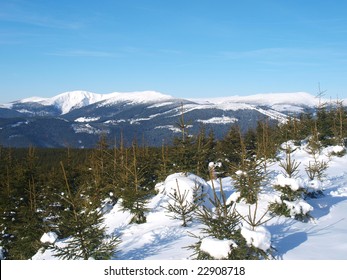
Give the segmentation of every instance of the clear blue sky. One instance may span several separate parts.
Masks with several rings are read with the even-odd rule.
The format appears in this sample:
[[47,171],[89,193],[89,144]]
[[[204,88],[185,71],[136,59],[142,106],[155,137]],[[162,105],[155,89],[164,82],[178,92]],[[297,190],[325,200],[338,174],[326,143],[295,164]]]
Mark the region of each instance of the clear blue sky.
[[154,90],[179,97],[211,97],[233,95],[245,95],[257,93],[305,91],[315,94],[319,83],[329,96],[347,98],[347,1],[343,0],[134,0],[101,0],[97,1],[75,0],[0,0],[0,103],[31,96],[50,97],[65,91],[84,90],[100,93],[119,91]]

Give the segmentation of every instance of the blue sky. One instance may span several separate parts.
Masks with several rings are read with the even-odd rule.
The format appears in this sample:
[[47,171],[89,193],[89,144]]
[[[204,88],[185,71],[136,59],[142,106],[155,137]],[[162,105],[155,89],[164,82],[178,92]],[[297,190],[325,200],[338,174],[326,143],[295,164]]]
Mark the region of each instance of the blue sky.
[[108,93],[116,91],[154,90],[181,98],[210,97],[275,92],[289,92],[304,91],[314,94],[318,91],[318,83],[331,97],[347,98],[347,1],[343,0],[135,0],[101,0],[97,1],[75,0],[0,0],[0,103],[31,96],[49,97],[66,91],[85,90],[100,93]]

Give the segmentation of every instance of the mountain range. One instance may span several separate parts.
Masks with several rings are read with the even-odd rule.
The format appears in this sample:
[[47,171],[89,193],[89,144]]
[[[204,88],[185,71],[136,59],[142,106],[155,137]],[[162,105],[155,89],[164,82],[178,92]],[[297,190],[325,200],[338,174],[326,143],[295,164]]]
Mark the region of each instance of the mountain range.
[[127,144],[131,143],[135,138],[139,141],[145,140],[145,144],[158,146],[165,142],[170,144],[174,136],[179,136],[180,131],[177,124],[183,111],[189,134],[196,134],[203,125],[207,131],[212,128],[217,138],[223,137],[233,123],[239,125],[243,131],[251,127],[256,127],[257,121],[267,118],[273,122],[284,122],[288,115],[297,115],[308,110],[312,110],[321,101],[312,95],[304,92],[291,93],[261,94],[249,96],[233,96],[220,98],[188,99],[177,98],[154,91],[150,91],[100,94],[83,91],[73,91],[60,94],[51,98],[32,97],[15,101],[5,104],[0,104],[0,146],[25,147],[30,145],[40,147],[66,147],[85,148],[94,147],[101,134],[105,134],[111,142],[122,136]]

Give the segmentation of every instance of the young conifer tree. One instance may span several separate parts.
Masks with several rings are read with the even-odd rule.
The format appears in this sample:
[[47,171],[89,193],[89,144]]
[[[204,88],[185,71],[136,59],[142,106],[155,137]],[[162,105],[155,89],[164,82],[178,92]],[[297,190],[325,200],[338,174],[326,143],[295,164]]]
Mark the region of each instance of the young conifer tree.
[[13,163],[10,149],[2,150],[1,147],[0,170],[0,233],[1,231],[0,245],[2,249],[3,259],[11,259],[11,246],[14,241],[15,237],[13,227],[14,223],[17,217],[17,212],[19,199],[17,199],[17,194],[13,182],[14,179],[12,175],[16,170]]
[[307,147],[307,152],[311,155],[312,159],[305,168],[306,173],[311,181],[312,180],[318,179],[318,180],[322,181],[325,175],[325,172],[328,167],[328,162],[322,159],[322,160],[319,159],[321,154],[322,148],[323,148],[322,144],[319,140],[319,134],[316,128],[317,127],[315,127],[311,136],[309,139]]
[[146,222],[146,215],[145,215],[148,210],[146,207],[147,200],[150,194],[150,188],[148,178],[145,178],[146,166],[141,167],[141,166],[138,160],[139,153],[139,149],[135,141],[129,153],[129,157],[126,151],[127,159],[121,167],[118,173],[118,183],[121,190],[122,206],[124,210],[129,210],[133,215],[132,222],[140,224]]
[[213,131],[210,131],[208,135],[206,133],[206,128],[203,126],[201,126],[200,130],[196,138],[194,145],[195,154],[193,155],[195,164],[196,166],[194,173],[195,174],[203,178],[204,177],[208,174],[208,163],[213,161],[214,160],[215,160],[216,149],[216,145]]
[[273,130],[270,126],[269,121],[267,118],[266,120],[258,122],[257,130],[257,158],[262,159],[265,174],[267,172],[268,160],[272,158],[274,158],[277,148],[277,146],[274,138],[275,134]]
[[[334,118],[333,124],[334,144],[337,145],[344,147],[345,145],[346,130],[347,124],[347,113],[342,100],[337,100],[335,106],[335,108],[333,114],[333,120]],[[337,153],[337,156],[342,156],[346,153],[346,149],[345,149],[339,153]]]
[[[317,130],[314,128],[313,132],[309,139],[307,146],[307,151],[311,156],[312,160],[305,166],[305,171],[310,181],[307,188],[306,192],[306,196],[313,198],[324,194],[319,186],[317,186],[321,184],[316,182],[322,182],[325,177],[325,172],[329,166],[328,161],[320,158],[322,149],[323,147],[321,142],[318,138],[319,134]],[[310,187],[314,185],[314,188]]]
[[182,102],[181,108],[181,112],[180,117],[177,123],[176,122],[176,127],[181,131],[181,137],[175,137],[173,141],[173,153],[171,156],[174,166],[174,170],[178,172],[193,172],[195,165],[196,167],[195,160],[194,138],[188,132],[188,128],[191,126],[187,122],[185,116],[185,110]]
[[77,186],[75,190],[71,188],[65,170],[64,165],[61,163],[62,170],[66,188],[65,193],[61,193],[60,195],[64,208],[60,216],[62,222],[59,226],[72,229],[72,234],[66,240],[64,246],[51,245],[49,248],[53,250],[55,256],[61,259],[82,259],[86,260],[91,259],[108,259],[112,258],[119,241],[118,237],[112,235],[110,236],[106,234],[106,228],[103,224],[103,216],[98,203],[100,199],[93,197],[89,191],[88,182]]
[[253,154],[253,151],[248,151],[246,148],[245,143],[241,135],[240,131],[240,144],[241,148],[239,152],[240,162],[237,164],[231,164],[230,168],[231,170],[231,176],[234,181],[234,186],[237,191],[240,192],[240,199],[245,199],[246,203],[254,204],[258,199],[258,194],[260,190],[262,184],[265,179],[265,173],[263,168],[263,164],[262,160],[257,158],[257,156]]
[[187,227],[188,223],[192,221],[195,212],[201,204],[203,195],[199,195],[200,191],[200,186],[198,185],[195,186],[195,190],[193,190],[193,201],[188,201],[187,199],[189,195],[189,191],[187,190],[181,191],[178,181],[176,180],[177,187],[174,193],[169,195],[170,200],[168,205],[164,207],[169,213],[170,217],[174,219],[181,220],[182,222],[182,227]]
[[242,150],[241,143],[242,142],[241,137],[240,129],[237,125],[232,125],[229,130],[228,132],[222,140],[218,141],[217,146],[217,150],[218,156],[224,166],[226,167],[230,164],[236,164],[240,163],[241,159],[242,156],[240,154],[241,148]]
[[116,147],[112,151],[105,135],[102,135],[97,143],[96,148],[92,150],[89,160],[89,168],[90,182],[92,182],[94,191],[99,193],[102,198],[106,197],[110,192],[114,192],[115,171],[116,157]]
[[279,165],[282,169],[282,174],[277,176],[277,181],[272,187],[280,193],[280,201],[277,201],[270,204],[270,210],[275,214],[293,218],[304,221],[311,217],[309,213],[313,208],[303,200],[304,190],[301,181],[298,177],[300,162],[297,162],[293,157],[293,153],[297,150],[293,146],[291,142],[287,142],[282,150],[285,152],[285,159],[281,161]]
[[234,260],[245,260],[268,259],[270,256],[268,251],[265,251],[248,244],[241,232],[242,224],[244,220],[256,226],[265,222],[262,217],[259,219],[255,220],[251,214],[250,219],[241,216],[235,209],[235,202],[228,200],[223,189],[222,181],[219,179],[219,188],[215,186],[215,175],[210,172],[210,176],[213,195],[209,198],[213,206],[211,209],[204,206],[197,208],[196,212],[196,216],[204,226],[202,229],[202,237],[194,235],[192,236],[200,240],[187,248],[194,250],[194,256],[200,260],[211,260],[215,258],[201,248],[205,238],[225,241],[226,240],[230,241],[230,251],[225,259]]
[[38,193],[36,179],[38,174],[36,161],[37,157],[34,148],[30,147],[23,161],[20,162],[13,166],[10,159],[8,163],[12,166],[11,170],[6,166],[5,188],[6,204],[1,203],[2,220],[1,228],[3,226],[3,238],[1,242],[4,246],[8,259],[29,259],[40,247],[39,238],[43,231],[42,215],[38,210]]

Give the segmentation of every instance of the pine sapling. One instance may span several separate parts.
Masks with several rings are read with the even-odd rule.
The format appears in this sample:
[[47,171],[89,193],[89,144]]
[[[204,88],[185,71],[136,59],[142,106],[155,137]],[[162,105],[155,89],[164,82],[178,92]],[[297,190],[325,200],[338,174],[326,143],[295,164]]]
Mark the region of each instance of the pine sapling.
[[182,221],[182,226],[187,228],[188,223],[192,221],[194,212],[195,212],[202,202],[203,194],[199,195],[199,186],[196,185],[196,190],[193,191],[193,201],[191,202],[187,199],[189,194],[189,190],[185,190],[182,194],[177,180],[176,178],[176,183],[177,187],[174,191],[174,193],[169,193],[169,197],[173,202],[168,202],[168,206],[163,206],[170,214],[173,219],[177,219]]
[[96,204],[89,200],[89,196],[84,193],[85,185],[80,185],[75,193],[73,192],[68,181],[63,163],[61,161],[61,165],[65,182],[66,190],[66,196],[64,193],[60,195],[61,199],[65,203],[68,210],[63,212],[60,218],[63,220],[61,226],[68,227],[74,232],[65,240],[65,246],[59,246],[55,244],[51,245],[49,248],[53,250],[55,256],[61,259],[82,259],[86,260],[91,259],[109,259],[113,256],[116,247],[119,243],[118,237],[114,236],[110,236],[106,234],[106,229],[103,223],[103,218],[101,209]]
[[297,150],[295,149],[294,149],[289,145],[287,144],[284,150],[286,156],[284,161],[280,161],[279,165],[283,170],[283,172],[282,172],[286,177],[291,178],[296,178],[298,174],[299,170],[299,167],[301,163],[296,161],[295,159],[292,159],[291,154]]

